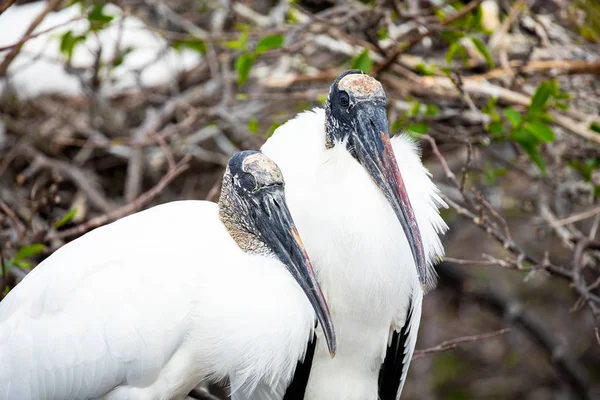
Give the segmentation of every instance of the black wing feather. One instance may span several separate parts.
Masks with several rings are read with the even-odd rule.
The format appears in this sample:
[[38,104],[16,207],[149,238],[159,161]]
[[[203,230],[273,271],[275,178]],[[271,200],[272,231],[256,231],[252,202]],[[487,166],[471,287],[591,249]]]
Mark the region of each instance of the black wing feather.
[[412,301],[411,301],[405,322],[400,332],[393,332],[393,334],[390,346],[388,346],[384,362],[380,370],[378,384],[378,391],[380,400],[395,400],[399,389],[403,373],[408,366],[404,361],[405,350],[408,344],[410,324],[413,312]]
[[311,342],[309,342],[304,360],[303,362],[298,361],[296,369],[292,381],[286,390],[283,400],[303,400],[308,382],[317,341],[317,337],[315,333]]

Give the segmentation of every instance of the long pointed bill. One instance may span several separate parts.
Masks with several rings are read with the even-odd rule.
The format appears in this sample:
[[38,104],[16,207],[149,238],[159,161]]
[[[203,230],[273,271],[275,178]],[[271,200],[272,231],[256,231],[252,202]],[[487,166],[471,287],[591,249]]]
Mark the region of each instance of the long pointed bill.
[[313,268],[285,202],[285,198],[277,192],[266,194],[262,207],[265,214],[256,221],[264,240],[286,266],[291,274],[305,293],[313,308],[324,333],[331,357],[336,354],[336,338],[333,324],[327,304],[318,282]]
[[401,175],[391,145],[388,133],[387,120],[384,106],[366,102],[358,105],[356,131],[351,139],[354,155],[368,172],[381,190],[392,207],[406,235],[416,266],[421,285],[425,288],[427,275],[425,256],[420,231]]

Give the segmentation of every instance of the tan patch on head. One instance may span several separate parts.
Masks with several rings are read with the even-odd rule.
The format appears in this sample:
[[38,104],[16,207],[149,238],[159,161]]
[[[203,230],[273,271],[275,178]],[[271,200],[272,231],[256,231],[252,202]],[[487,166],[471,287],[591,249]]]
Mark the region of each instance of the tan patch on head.
[[365,74],[351,74],[343,77],[338,84],[338,88],[352,94],[356,97],[385,97],[385,94],[381,84],[377,80],[370,76]]
[[253,175],[254,176],[259,187],[277,184],[283,184],[283,176],[278,166],[269,158],[263,154],[259,153],[255,153],[245,158],[242,163],[242,170]]

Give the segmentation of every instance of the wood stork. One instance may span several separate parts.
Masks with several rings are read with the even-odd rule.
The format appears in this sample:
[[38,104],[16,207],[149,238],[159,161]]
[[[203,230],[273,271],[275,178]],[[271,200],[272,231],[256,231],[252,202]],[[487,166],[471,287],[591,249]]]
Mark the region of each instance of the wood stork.
[[231,375],[236,386],[231,389],[251,392],[258,382],[289,381],[299,360],[303,358],[315,328],[315,314],[322,325],[331,353],[335,352],[336,343],[328,309],[285,202],[282,174],[275,164],[259,152],[240,152],[231,158],[223,178],[223,190],[218,205],[204,201],[177,201],[154,207],[97,229],[62,247],[33,270],[0,304],[0,399],[181,399],[202,380],[217,380]]
[[347,400],[387,400],[400,398],[417,338],[423,295],[435,285],[434,262],[444,254],[439,235],[448,229],[439,213],[439,207],[446,207],[421,160],[417,146],[408,136],[399,135],[389,140],[385,93],[379,81],[357,70],[350,70],[341,74],[332,84],[324,110],[319,108],[300,114],[277,129],[260,150],[278,164],[286,180],[286,196],[290,210],[315,268],[336,328],[338,346],[335,358],[330,358],[318,331],[318,341],[306,390],[306,400],[342,399]]

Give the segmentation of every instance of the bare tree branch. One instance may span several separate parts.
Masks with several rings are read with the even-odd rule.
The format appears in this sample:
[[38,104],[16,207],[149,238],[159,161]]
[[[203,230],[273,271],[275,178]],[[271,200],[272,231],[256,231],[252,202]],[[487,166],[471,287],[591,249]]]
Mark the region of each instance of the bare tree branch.
[[109,213],[94,218],[84,223],[72,228],[62,231],[49,233],[44,239],[44,241],[51,241],[80,235],[90,230],[140,210],[144,206],[160,193],[173,179],[189,168],[188,162],[190,157],[186,157],[177,164],[175,169],[171,170],[152,188],[145,192],[132,202]]

